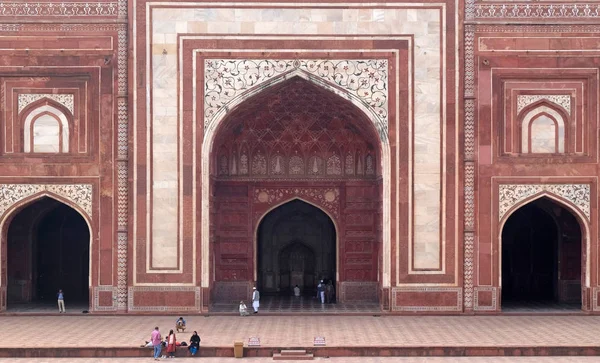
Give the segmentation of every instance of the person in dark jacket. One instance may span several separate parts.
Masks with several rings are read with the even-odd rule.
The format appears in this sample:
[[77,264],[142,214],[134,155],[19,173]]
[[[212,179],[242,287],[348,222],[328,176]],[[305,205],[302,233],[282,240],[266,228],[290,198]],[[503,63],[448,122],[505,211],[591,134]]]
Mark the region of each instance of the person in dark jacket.
[[198,334],[197,335],[197,331],[194,331],[193,334],[190,339],[190,344],[188,348],[193,357],[194,356],[195,356],[198,351],[200,347],[200,342],[201,340]]

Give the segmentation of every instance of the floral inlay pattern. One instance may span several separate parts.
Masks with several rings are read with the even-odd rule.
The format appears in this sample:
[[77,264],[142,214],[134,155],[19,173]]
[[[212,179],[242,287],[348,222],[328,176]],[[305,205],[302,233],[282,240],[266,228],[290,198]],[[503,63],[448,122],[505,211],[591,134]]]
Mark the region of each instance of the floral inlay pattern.
[[567,95],[519,95],[517,98],[517,113],[519,113],[526,107],[540,100],[546,100],[560,106],[561,107],[566,110],[568,114],[571,114],[571,96]]
[[501,220],[507,212],[515,205],[531,196],[535,195],[542,192],[547,192],[565,199],[571,202],[576,206],[584,213],[588,220],[590,219],[590,184],[501,184],[499,187],[499,220]]
[[351,60],[261,60],[212,59],[205,61],[205,100],[204,104],[205,128],[209,126],[217,112],[246,91],[283,74],[295,71],[301,71],[310,76],[314,76],[343,89],[360,100],[365,106],[373,111],[384,125],[387,131],[388,105],[388,63],[387,59]]
[[335,217],[339,217],[339,197],[340,193],[339,188],[257,188],[254,192],[254,198],[256,203],[260,203],[275,204],[283,200],[289,199],[292,197],[299,197],[308,201],[312,201],[332,213]]
[[47,192],[61,196],[72,202],[81,208],[88,216],[92,217],[92,191],[93,189],[91,184],[0,184],[0,216],[4,214],[12,205],[28,197],[38,193]]
[[4,2],[0,3],[0,16],[38,16],[42,17],[47,16],[58,16],[62,17],[81,16],[117,16],[118,12],[118,6],[117,2],[103,2],[99,1],[93,2],[43,2],[33,1],[29,2],[21,1],[14,1],[12,2]]
[[18,94],[18,111],[19,113],[27,106],[32,103],[41,99],[46,98],[54,101],[64,106],[74,115],[74,94]]
[[522,3],[508,4],[486,3],[475,4],[475,18],[478,19],[523,18],[550,19],[564,18],[569,19],[595,18],[600,17],[600,5],[596,3],[577,3],[565,4],[543,3]]

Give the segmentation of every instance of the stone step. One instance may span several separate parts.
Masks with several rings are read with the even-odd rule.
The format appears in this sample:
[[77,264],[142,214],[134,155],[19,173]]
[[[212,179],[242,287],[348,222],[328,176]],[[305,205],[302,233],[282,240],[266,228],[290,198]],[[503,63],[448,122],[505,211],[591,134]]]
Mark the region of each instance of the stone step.
[[295,355],[304,355],[306,354],[306,350],[302,350],[298,349],[297,350],[293,350],[289,349],[291,350],[281,350],[281,352],[280,352],[282,356]]
[[273,356],[273,360],[313,360],[314,358],[313,354],[309,354],[289,355],[283,355],[280,353],[274,353]]

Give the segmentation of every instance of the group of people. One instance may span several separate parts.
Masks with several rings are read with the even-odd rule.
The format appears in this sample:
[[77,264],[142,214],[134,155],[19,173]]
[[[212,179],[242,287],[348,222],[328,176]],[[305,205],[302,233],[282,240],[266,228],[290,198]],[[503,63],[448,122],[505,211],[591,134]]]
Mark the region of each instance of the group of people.
[[317,299],[319,299],[320,300],[322,304],[329,303],[334,303],[335,299],[335,289],[331,280],[324,284],[324,280],[320,280],[320,282],[317,286]]
[[[163,347],[166,348],[166,353],[169,358],[174,358],[178,346],[187,346],[190,353],[193,357],[197,354],[200,348],[201,339],[195,330],[190,338],[189,343],[177,341],[176,335],[172,329],[170,330],[168,335],[163,339],[159,330],[159,327],[155,327],[151,335],[150,341],[146,341],[145,347],[152,347],[154,350],[153,354],[155,361],[160,359]],[[185,327],[186,322],[181,316],[176,322],[176,327]]]
[[[252,301],[252,305],[254,313],[255,314],[257,314],[260,306],[260,293],[255,286],[253,288]],[[251,314],[243,300],[240,303],[239,308],[239,312],[240,316],[247,316]]]

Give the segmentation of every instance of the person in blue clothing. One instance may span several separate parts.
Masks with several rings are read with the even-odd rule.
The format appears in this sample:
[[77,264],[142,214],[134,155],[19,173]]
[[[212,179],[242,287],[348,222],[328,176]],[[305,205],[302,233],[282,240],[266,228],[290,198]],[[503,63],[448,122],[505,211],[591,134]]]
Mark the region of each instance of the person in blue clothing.
[[184,332],[186,328],[186,322],[184,318],[183,317],[179,317],[179,318],[176,322],[176,328],[177,332]]
[[66,311],[64,301],[64,294],[62,290],[63,289],[59,289],[58,294],[57,292],[57,297],[59,313],[66,313]]

